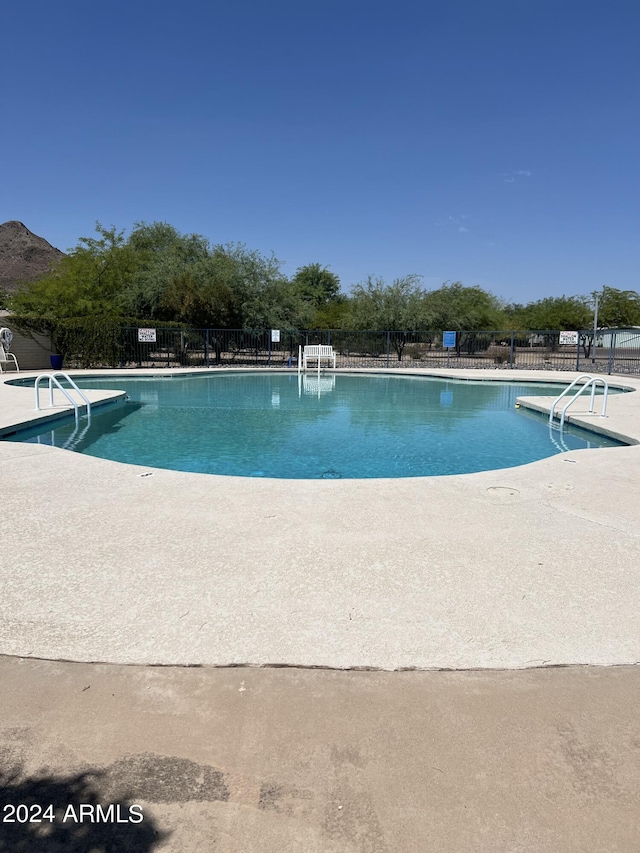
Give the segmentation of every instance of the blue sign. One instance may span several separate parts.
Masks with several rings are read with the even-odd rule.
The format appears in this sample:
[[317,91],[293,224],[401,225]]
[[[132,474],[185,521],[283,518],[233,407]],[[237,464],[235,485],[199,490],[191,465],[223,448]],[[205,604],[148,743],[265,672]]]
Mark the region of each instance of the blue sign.
[[443,334],[443,346],[447,348],[456,347],[456,331],[445,331]]

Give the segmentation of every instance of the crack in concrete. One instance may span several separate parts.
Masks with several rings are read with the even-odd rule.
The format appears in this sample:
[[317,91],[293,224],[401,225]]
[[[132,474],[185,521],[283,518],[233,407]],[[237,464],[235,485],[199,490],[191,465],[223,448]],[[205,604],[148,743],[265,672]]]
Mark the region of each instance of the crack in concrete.
[[543,661],[530,666],[525,662],[521,666],[499,667],[469,666],[465,667],[445,666],[402,666],[391,668],[372,665],[355,665],[337,666],[325,664],[313,664],[270,662],[262,663],[237,662],[216,664],[201,664],[127,663],[93,660],[75,660],[64,658],[50,658],[28,655],[6,654],[0,653],[0,660],[21,660],[76,664],[80,666],[103,666],[133,668],[166,669],[294,669],[308,671],[317,670],[331,672],[369,672],[373,673],[432,672],[506,672],[564,668],[587,668],[596,669],[635,666],[640,665],[640,659],[611,663],[593,663],[577,661],[563,662],[553,662]]
[[541,504],[556,513],[560,512],[566,515],[583,520],[595,525],[624,534],[636,539],[640,539],[640,533],[617,526],[613,524],[602,521],[585,514],[575,511],[570,508],[552,504],[545,501]]

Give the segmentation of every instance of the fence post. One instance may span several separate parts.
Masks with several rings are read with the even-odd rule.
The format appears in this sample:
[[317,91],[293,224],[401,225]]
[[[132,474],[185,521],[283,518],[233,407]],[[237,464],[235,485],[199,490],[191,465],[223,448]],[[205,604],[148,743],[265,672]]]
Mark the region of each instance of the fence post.
[[514,332],[512,329],[511,333],[510,350],[510,369],[513,369],[514,365]]
[[270,367],[271,365],[271,335],[272,334],[268,333],[268,361],[267,366]]
[[580,368],[580,347],[582,339],[582,335],[578,334],[577,350],[576,357],[576,372],[579,372]]
[[331,346],[331,330],[328,330],[328,334],[327,345]]
[[615,344],[617,333],[612,331],[611,336],[611,340],[609,357],[608,368],[608,374],[611,375],[613,366],[614,355],[615,349]]
[[209,352],[210,354],[209,331],[211,330],[207,329],[205,331],[205,363],[206,367],[210,367],[210,357]]
[[386,358],[386,367],[389,368],[390,364],[390,331],[387,331],[387,337]]

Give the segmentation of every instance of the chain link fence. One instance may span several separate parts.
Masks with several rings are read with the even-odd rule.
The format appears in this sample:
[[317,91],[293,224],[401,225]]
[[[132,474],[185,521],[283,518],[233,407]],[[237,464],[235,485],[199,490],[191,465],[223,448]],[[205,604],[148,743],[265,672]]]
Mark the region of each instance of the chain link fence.
[[[298,349],[308,344],[329,344],[337,354],[336,366],[340,368],[408,368],[428,368],[435,367],[493,369],[497,368],[559,370],[631,374],[640,373],[640,328],[598,331],[594,345],[593,331],[577,333],[578,343],[561,343],[561,333],[556,330],[513,331],[457,331],[455,346],[447,348],[443,344],[443,331],[418,331],[280,330],[275,336],[271,330],[187,329],[158,328],[154,330],[143,330],[151,340],[142,340],[139,328],[122,328],[116,350],[117,366],[113,362],[113,354],[95,360],[94,367],[110,366],[147,368],[204,367],[293,367],[297,365]],[[68,367],[81,366],[79,358],[70,352],[64,360]]]

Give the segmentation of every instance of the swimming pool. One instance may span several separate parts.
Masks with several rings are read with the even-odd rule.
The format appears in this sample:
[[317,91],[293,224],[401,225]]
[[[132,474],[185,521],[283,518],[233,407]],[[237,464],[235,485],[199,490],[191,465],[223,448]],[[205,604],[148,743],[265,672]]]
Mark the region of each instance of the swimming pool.
[[517,466],[556,454],[562,450],[621,446],[618,441],[571,427],[565,429],[559,444],[557,431],[550,432],[544,417],[514,407],[517,396],[558,396],[558,384],[467,381],[416,376],[252,373],[246,372],[136,378],[124,377],[77,380],[81,388],[116,388],[127,391],[128,401],[95,410],[90,427],[83,419],[77,429],[73,418],[13,435],[8,440],[53,444],[98,457],[145,466],[213,474],[290,479],[391,478],[458,474]]

